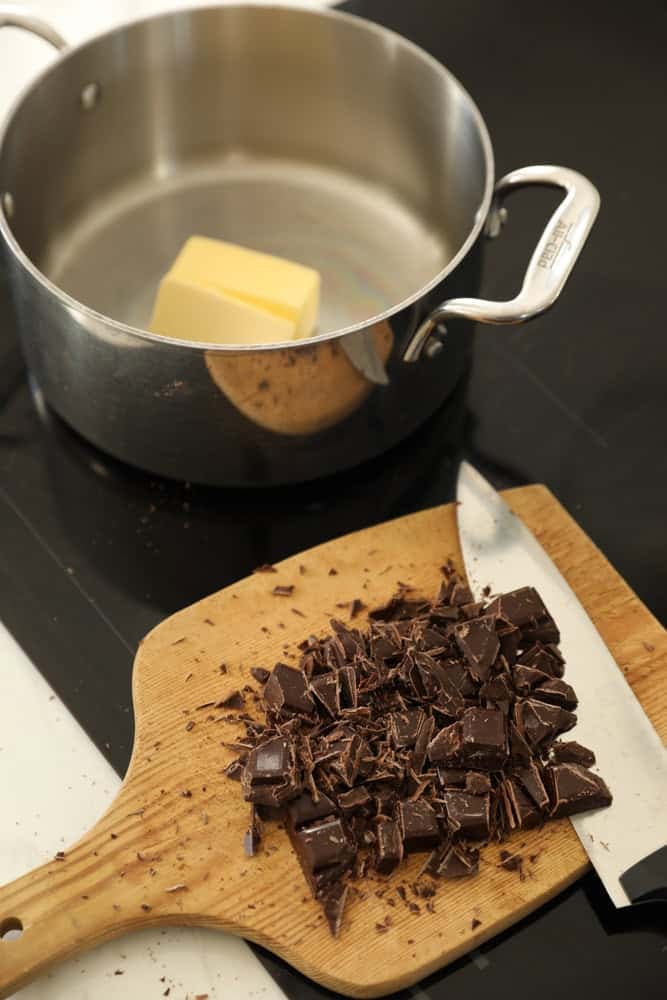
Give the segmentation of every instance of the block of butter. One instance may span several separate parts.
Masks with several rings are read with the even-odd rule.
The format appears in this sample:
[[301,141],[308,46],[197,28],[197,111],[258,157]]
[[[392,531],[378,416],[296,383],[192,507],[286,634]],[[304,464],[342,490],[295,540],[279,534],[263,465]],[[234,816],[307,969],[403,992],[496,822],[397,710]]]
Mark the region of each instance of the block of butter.
[[272,343],[309,337],[315,330],[319,307],[320,278],[317,271],[284,259],[213,239],[193,235],[187,240],[169,271],[161,281],[149,326],[152,331],[169,337],[213,343],[246,344]]

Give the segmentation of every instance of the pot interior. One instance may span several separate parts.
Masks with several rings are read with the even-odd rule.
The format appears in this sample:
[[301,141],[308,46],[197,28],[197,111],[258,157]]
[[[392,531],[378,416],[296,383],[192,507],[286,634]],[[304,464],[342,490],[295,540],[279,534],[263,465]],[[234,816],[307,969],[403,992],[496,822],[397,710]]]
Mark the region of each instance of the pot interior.
[[366,21],[332,13],[249,6],[204,9],[165,15],[112,32],[64,55],[31,89],[8,126],[0,159],[0,190],[11,192],[14,210],[10,222],[15,237],[32,262],[57,285],[86,306],[139,329],[146,325],[158,282],[186,238],[194,233],[225,239],[317,267],[322,276],[322,306],[319,333],[328,333],[393,311],[435,283],[471,234],[488,204],[492,166],[487,134],[472,101],[452,76],[413,44]]

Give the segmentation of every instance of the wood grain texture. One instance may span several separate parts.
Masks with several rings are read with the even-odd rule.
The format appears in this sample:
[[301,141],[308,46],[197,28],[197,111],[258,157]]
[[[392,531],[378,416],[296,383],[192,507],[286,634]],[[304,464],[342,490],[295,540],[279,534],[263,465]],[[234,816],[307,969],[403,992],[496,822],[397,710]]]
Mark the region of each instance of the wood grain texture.
[[[359,596],[369,606],[388,598],[399,580],[430,596],[440,580],[439,567],[448,556],[461,565],[452,504],[357,532],[284,561],[276,574],[256,574],[172,616],[144,639],[135,661],[133,691],[136,720],[135,746],[128,773],[114,803],[91,831],[60,858],[0,889],[0,930],[8,918],[20,918],[25,931],[19,940],[0,943],[0,996],[6,996],[57,960],[141,925],[173,923],[215,926],[260,943],[327,987],[355,997],[379,996],[412,984],[511,925],[578,878],[587,867],[587,858],[567,819],[516,836],[503,846],[518,849],[528,861],[525,880],[498,867],[498,847],[485,849],[479,878],[441,884],[433,912],[411,913],[394,892],[397,885],[413,881],[424,858],[413,858],[390,878],[364,884],[366,898],[350,898],[340,938],[334,942],[308,889],[284,832],[271,823],[258,856],[246,859],[241,845],[249,814],[238,786],[220,773],[234,753],[223,746],[239,734],[238,724],[225,721],[228,710],[204,706],[253,681],[248,668],[298,656],[295,644],[307,634],[326,631],[331,616],[347,616],[337,605]],[[667,737],[667,639],[664,630],[545,487],[535,486],[507,492],[507,501],[537,536],[578,594],[663,739]],[[275,597],[271,592],[275,584],[294,584],[291,598]],[[375,927],[389,915],[393,923],[384,934]],[[257,710],[248,692],[248,711]]]

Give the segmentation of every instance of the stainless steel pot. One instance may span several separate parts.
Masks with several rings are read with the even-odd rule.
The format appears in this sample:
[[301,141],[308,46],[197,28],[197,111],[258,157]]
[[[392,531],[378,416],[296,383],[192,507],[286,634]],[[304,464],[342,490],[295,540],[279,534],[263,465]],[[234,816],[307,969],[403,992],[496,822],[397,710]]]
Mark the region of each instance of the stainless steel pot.
[[[395,444],[435,411],[459,378],[470,344],[470,321],[517,324],[543,311],[558,297],[594,220],[600,202],[595,188],[577,172],[550,165],[517,169],[495,185],[492,148],[484,122],[469,95],[442,65],[399,35],[364,20],[337,12],[250,6],[224,6],[165,14],[113,30],[70,49],[52,27],[15,9],[0,7],[0,24],[18,25],[50,41],[63,53],[18,99],[0,137],[0,233],[26,360],[50,404],[71,426],[108,453],[159,474],[214,484],[269,484],[313,478],[357,463]],[[224,238],[315,266],[324,278],[319,334],[307,342],[242,349],[167,340],[144,330],[157,283],[185,238],[194,233]],[[470,298],[478,289],[482,235],[497,235],[504,218],[503,198],[517,188],[535,184],[561,187],[566,194],[537,245],[518,296],[507,303]]]

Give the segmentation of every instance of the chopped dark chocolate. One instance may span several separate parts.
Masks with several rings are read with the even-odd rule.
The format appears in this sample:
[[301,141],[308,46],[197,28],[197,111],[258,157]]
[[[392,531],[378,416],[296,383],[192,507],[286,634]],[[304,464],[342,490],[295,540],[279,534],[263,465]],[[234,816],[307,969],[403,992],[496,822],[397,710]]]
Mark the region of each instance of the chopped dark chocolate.
[[334,802],[320,790],[317,802],[315,802],[310,792],[304,792],[288,804],[287,811],[291,828],[296,831],[309,824],[335,814],[336,810]]
[[312,712],[314,705],[308,690],[305,675],[300,671],[279,662],[274,668],[265,686],[263,695],[268,714],[280,713],[284,711],[303,714]]
[[461,733],[461,755],[466,764],[476,769],[487,771],[500,770],[506,762],[508,755],[506,718],[500,709],[492,709],[472,707],[464,711]]
[[560,639],[559,631],[534,587],[523,587],[498,597],[486,608],[486,614],[496,616],[504,622],[519,628],[522,634],[522,642],[524,646],[532,642],[558,643]]
[[344,815],[350,815],[362,812],[368,812],[373,801],[371,796],[365,786],[361,785],[354,788],[349,791],[341,793],[338,797],[338,804]]
[[454,845],[449,848],[445,854],[437,869],[437,875],[446,879],[465,877],[476,875],[479,869],[479,850],[467,848],[463,845]]
[[549,797],[545,788],[540,769],[533,760],[528,765],[516,769],[513,776],[518,780],[523,789],[540,811],[545,811],[549,805]]
[[320,675],[311,680],[310,687],[312,693],[332,717],[336,718],[340,712],[339,685],[338,677],[336,673],[329,673]]
[[468,772],[465,777],[465,789],[469,794],[476,795],[483,795],[491,791],[491,782],[488,775],[476,772]]
[[595,765],[596,760],[595,755],[592,751],[575,741],[558,741],[553,743],[550,749],[550,758],[557,763],[574,763],[579,764],[585,767],[591,767]]
[[398,749],[414,746],[417,736],[425,718],[425,714],[421,708],[411,708],[404,711],[391,713],[389,720],[389,732],[393,746]]
[[270,676],[270,672],[264,668],[260,667],[252,667],[250,670],[251,675],[260,683],[265,684]]
[[353,843],[342,821],[337,817],[331,816],[301,827],[293,836],[293,843],[303,865],[310,875],[315,875],[334,866],[348,867],[354,859],[355,851]]
[[[595,756],[580,744],[554,741],[575,724],[576,694],[563,678],[564,660],[557,646],[558,630],[539,596],[529,587],[477,603],[449,563],[436,599],[431,605],[404,584],[385,606],[370,612],[365,630],[332,619],[330,635],[306,637],[298,646],[301,656],[297,668],[278,662],[272,671],[253,666],[250,673],[263,687],[261,702],[267,717],[261,722],[246,713],[201,717],[197,727],[223,719],[243,725],[245,733],[226,745],[239,755],[223,772],[242,781],[243,795],[251,805],[251,824],[244,839],[247,853],[255,853],[261,841],[261,820],[282,817],[310,889],[322,906],[332,934],[339,934],[349,880],[362,880],[370,867],[380,875],[391,874],[410,852],[429,852],[420,871],[434,877],[459,878],[477,873],[480,853],[472,846],[540,825],[550,818],[609,804],[611,797],[605,783],[588,769]],[[416,916],[434,905],[410,901],[400,889],[386,900],[391,907],[400,897]],[[242,693],[234,692],[224,700],[228,707],[242,707]],[[421,900],[435,891],[420,884],[411,890]],[[276,596],[290,596],[292,585],[275,587]],[[362,607],[359,599],[345,606],[352,615]],[[247,684],[244,690],[255,703],[261,699]],[[391,924],[385,918],[378,926],[384,934]],[[517,852],[506,852],[511,866]],[[221,704],[212,700],[202,711]]]
[[491,668],[501,647],[496,633],[493,617],[484,617],[455,626],[455,633],[456,641],[466,661],[469,670],[474,679],[479,682],[486,681],[490,675]]
[[578,700],[573,688],[563,680],[559,678],[550,678],[534,688],[532,694],[533,698],[552,704],[571,711],[577,708]]
[[405,852],[409,853],[429,850],[436,846],[440,839],[440,831],[434,810],[426,801],[402,801],[397,804],[397,817],[399,824]]
[[561,708],[531,698],[517,702],[515,708],[515,719],[518,730],[529,745],[537,752],[546,749],[556,736],[572,728],[576,723],[576,715]]
[[451,762],[454,767],[461,760],[462,744],[462,725],[459,721],[442,729],[431,741],[428,747],[428,756],[432,763]]
[[545,779],[549,792],[551,803],[551,817],[558,818],[611,805],[612,797],[606,784],[601,777],[577,763],[549,764],[545,769]]
[[452,836],[461,836],[466,839],[479,840],[487,840],[490,834],[490,794],[472,795],[462,791],[447,791],[443,796],[445,804],[449,829]]
[[325,891],[322,898],[322,903],[325,916],[333,937],[338,937],[340,932],[342,917],[349,889],[348,885],[341,882],[336,882]]
[[229,694],[217,703],[217,707],[221,707],[238,709],[242,709],[245,705],[245,701],[240,691],[236,690]]
[[293,747],[287,738],[278,736],[261,743],[250,752],[244,769],[242,780],[244,795],[247,800],[259,805],[278,806],[294,797],[298,789]]
[[374,860],[374,867],[377,872],[384,875],[390,874],[400,863],[403,857],[403,842],[398,823],[390,819],[382,819],[377,823],[376,834],[376,852]]

